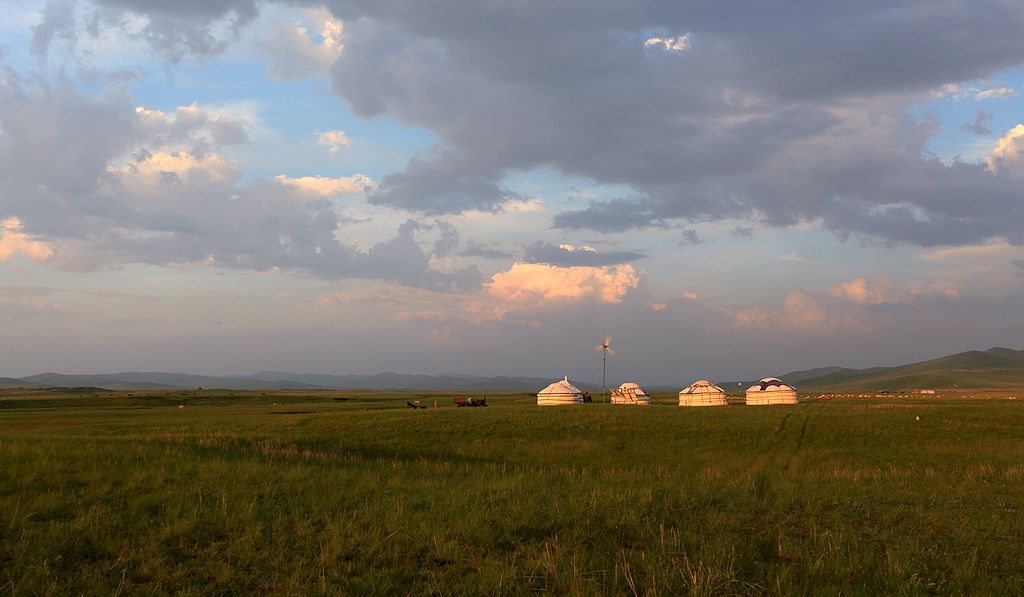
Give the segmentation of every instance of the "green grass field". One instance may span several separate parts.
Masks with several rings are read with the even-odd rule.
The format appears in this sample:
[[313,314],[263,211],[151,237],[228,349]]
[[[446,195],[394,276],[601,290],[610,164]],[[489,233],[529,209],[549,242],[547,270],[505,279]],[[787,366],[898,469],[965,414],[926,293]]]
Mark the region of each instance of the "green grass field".
[[[687,409],[671,406],[673,395],[648,408],[598,404],[540,409],[529,396],[490,396],[488,408],[457,409],[448,395],[324,392],[75,393],[11,390],[0,395],[0,595],[169,593],[518,594],[536,591],[582,594],[927,594],[1023,594],[1024,575],[1024,399],[809,400],[794,406]],[[404,401],[416,399],[442,408],[407,409]]]

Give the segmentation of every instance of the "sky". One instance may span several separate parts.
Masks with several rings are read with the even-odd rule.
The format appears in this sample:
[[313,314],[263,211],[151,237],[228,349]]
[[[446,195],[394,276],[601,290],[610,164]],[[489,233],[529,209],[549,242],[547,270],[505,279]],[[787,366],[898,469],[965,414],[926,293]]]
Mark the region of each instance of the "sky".
[[0,318],[0,376],[147,370],[234,375],[265,370],[336,373],[452,373],[600,379],[601,356],[593,347],[613,335],[608,381],[687,385],[695,379],[750,379],[813,367],[893,365],[991,345],[1024,346],[1024,3],[1003,1],[792,2],[780,7],[714,2],[400,0],[0,1]]

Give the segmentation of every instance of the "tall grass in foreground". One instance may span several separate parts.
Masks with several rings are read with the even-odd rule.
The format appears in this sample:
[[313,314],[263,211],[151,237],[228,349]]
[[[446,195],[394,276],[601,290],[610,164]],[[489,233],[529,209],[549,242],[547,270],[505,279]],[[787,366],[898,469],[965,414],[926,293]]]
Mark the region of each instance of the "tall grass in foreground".
[[516,401],[481,409],[397,409],[406,397],[344,405],[320,400],[285,406],[241,400],[228,405],[123,409],[7,409],[0,412],[0,594],[178,592],[192,593],[513,594],[534,591],[619,594],[828,593],[1024,593],[1024,408],[1015,402],[808,402],[793,407],[696,409],[592,406],[543,410]]

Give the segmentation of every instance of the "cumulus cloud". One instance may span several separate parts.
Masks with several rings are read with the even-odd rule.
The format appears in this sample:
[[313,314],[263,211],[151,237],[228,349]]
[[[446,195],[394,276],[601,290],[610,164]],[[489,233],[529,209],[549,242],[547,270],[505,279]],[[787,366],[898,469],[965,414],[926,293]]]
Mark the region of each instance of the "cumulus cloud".
[[373,187],[373,181],[367,176],[358,174],[348,177],[341,177],[335,178],[320,176],[307,176],[294,178],[280,175],[274,179],[281,184],[298,190],[303,194],[310,197],[323,198],[344,195],[361,194]]
[[771,309],[756,307],[739,310],[734,313],[734,321],[737,325],[744,326],[768,328],[777,328],[789,330],[804,330],[821,327],[830,322],[830,317],[824,308],[812,295],[800,290],[792,290],[785,298],[781,307],[776,309]]
[[254,125],[246,117],[232,115],[222,110],[209,108],[193,103],[186,106],[178,106],[171,114],[141,105],[135,107],[136,119],[139,134],[146,137],[149,144],[154,147],[178,147],[189,148],[192,152],[201,153],[207,150],[226,146],[244,144],[249,142],[248,130]]
[[578,246],[567,244],[554,245],[543,241],[539,241],[526,248],[522,259],[528,263],[542,263],[564,267],[579,266],[588,266],[597,267],[627,263],[644,258],[644,254],[634,251],[598,252],[595,248],[586,245]]
[[964,92],[961,88],[961,86],[955,83],[946,83],[937,88],[930,91],[929,94],[934,99],[940,99],[951,98],[955,100],[963,99]]
[[880,282],[871,282],[865,277],[861,277],[842,283],[829,291],[830,296],[860,305],[899,304],[911,304],[921,299],[940,297],[948,299],[954,299],[960,296],[960,292],[943,282],[931,281],[915,282],[900,284],[891,284],[884,280]]
[[850,281],[842,283],[837,287],[831,290],[831,294],[836,297],[851,301],[858,304],[879,304],[887,301],[887,299],[880,289],[869,285],[867,278],[861,277]]
[[[272,29],[264,42],[264,49],[268,57],[268,71],[271,76],[281,79],[299,78],[308,76],[323,75],[342,52],[343,23],[333,17],[325,7],[305,10],[303,23],[280,23]],[[311,34],[310,28],[314,28],[317,34]]]
[[[412,325],[425,324],[428,329],[464,330],[468,326],[473,327],[505,324],[537,326],[545,319],[611,306],[628,309],[623,303],[626,296],[639,286],[642,273],[629,265],[602,267],[561,267],[544,264],[515,263],[508,268],[494,273],[483,285],[483,292],[449,295],[419,288],[373,288],[352,292],[330,293],[320,297],[320,302],[327,305],[356,306],[371,306],[375,310],[389,310],[393,322]],[[634,304],[632,308],[648,309]]]
[[361,175],[340,178],[310,177],[245,180],[242,166],[219,152],[225,140],[213,127],[234,120],[198,105],[181,106],[171,114],[132,104],[122,91],[113,90],[96,97],[87,97],[64,83],[52,87],[13,78],[0,85],[0,122],[4,123],[0,152],[0,176],[6,187],[0,198],[0,216],[4,217],[5,250],[48,261],[59,268],[85,270],[122,264],[189,265],[261,271],[293,271],[328,279],[353,278],[381,279],[442,292],[479,289],[482,276],[477,267],[448,264],[444,270],[434,267],[435,251],[426,249],[416,235],[426,226],[412,219],[400,226],[395,236],[363,250],[337,235],[343,215],[326,197],[363,191],[373,182]]
[[1005,85],[994,88],[981,90],[975,93],[975,99],[979,101],[990,99],[1004,99],[1015,96],[1017,95],[1017,91],[1011,87]]
[[514,263],[510,269],[496,273],[484,285],[489,296],[511,303],[539,303],[593,299],[608,303],[620,303],[626,294],[639,286],[640,273],[632,265],[617,265],[605,267],[561,267],[547,264],[527,263]]
[[119,185],[138,195],[153,193],[183,184],[222,183],[234,181],[242,173],[238,164],[213,153],[197,156],[181,150],[181,152],[167,152],[145,153],[135,160],[119,168],[108,166],[107,171]]
[[22,231],[22,221],[16,217],[10,217],[0,221],[0,263],[5,263],[9,261],[16,255],[22,255],[33,261],[43,262],[48,260],[54,255],[54,250],[45,242],[36,239]]
[[1018,124],[999,139],[996,146],[987,160],[988,168],[993,172],[1004,172],[1016,177],[1024,177],[1024,124]]
[[655,48],[672,53],[679,53],[690,49],[691,43],[689,34],[683,34],[673,37],[652,37],[645,40],[644,45],[647,48]]
[[341,149],[351,146],[352,142],[344,132],[339,130],[332,130],[318,134],[318,143],[322,146],[327,147],[329,152],[333,154],[337,153]]

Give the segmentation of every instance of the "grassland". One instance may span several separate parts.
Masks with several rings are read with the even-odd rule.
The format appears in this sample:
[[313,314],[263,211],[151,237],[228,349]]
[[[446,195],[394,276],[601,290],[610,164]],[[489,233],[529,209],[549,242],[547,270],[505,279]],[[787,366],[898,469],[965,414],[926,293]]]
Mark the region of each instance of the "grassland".
[[[256,392],[127,393],[7,391],[0,398],[0,595],[62,593],[518,594],[535,591],[593,594],[895,594],[1022,594],[1024,586],[1024,400],[930,398],[926,399],[808,400],[796,406],[687,409],[669,406],[670,396],[648,408],[603,405],[540,409],[525,395],[489,396],[490,408],[454,409],[448,395]],[[415,399],[443,407],[411,410],[404,402]]]

